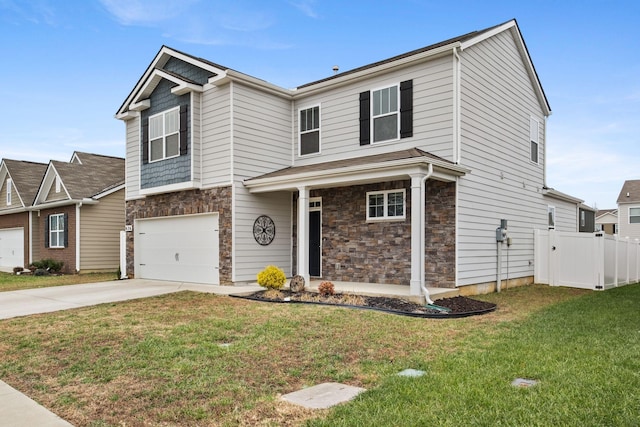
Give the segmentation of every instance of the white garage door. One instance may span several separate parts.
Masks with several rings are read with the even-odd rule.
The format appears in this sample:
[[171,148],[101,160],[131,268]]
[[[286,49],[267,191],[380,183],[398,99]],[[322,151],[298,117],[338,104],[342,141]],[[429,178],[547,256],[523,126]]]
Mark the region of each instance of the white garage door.
[[24,228],[17,228],[0,230],[0,267],[7,268],[11,268],[19,266],[24,268]]
[[204,214],[200,215],[178,216],[136,220],[134,227],[135,239],[134,246],[136,277],[150,279],[211,284],[219,284],[219,271],[218,214]]

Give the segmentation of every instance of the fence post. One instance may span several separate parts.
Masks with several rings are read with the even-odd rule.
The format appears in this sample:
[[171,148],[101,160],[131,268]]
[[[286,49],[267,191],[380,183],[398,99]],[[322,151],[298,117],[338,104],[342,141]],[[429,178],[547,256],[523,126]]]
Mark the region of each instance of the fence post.
[[602,233],[595,233],[594,236],[595,241],[594,248],[594,258],[595,262],[594,271],[594,280],[595,284],[594,289],[599,290],[604,290],[605,288],[605,246],[605,240]]

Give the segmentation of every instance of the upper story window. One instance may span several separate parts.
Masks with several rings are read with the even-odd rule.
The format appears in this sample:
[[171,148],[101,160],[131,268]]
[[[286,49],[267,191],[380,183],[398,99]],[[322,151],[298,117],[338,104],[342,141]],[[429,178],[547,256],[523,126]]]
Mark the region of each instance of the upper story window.
[[539,122],[535,118],[531,117],[530,120],[530,160],[535,163],[539,163]]
[[413,80],[402,81],[399,85],[394,85],[372,91],[360,92],[360,145],[367,145],[380,142],[390,141],[413,136]]
[[551,229],[555,229],[556,219],[556,213],[555,206],[548,206],[548,228]]
[[180,153],[179,133],[180,129],[180,123],[179,108],[172,109],[149,117],[149,161],[152,162],[178,156]]
[[6,205],[9,206],[12,204],[12,179],[7,179],[6,184]]
[[320,106],[315,106],[307,109],[300,110],[299,131],[299,153],[301,156],[320,152]]
[[630,207],[629,210],[629,223],[631,224],[636,223],[640,223],[640,207]]
[[377,220],[400,219],[405,219],[405,189],[400,190],[394,190],[370,192],[366,193],[367,201],[367,220]]
[[398,95],[398,85],[376,90],[372,92],[372,104],[373,142],[379,142],[389,140],[398,139],[399,126]]

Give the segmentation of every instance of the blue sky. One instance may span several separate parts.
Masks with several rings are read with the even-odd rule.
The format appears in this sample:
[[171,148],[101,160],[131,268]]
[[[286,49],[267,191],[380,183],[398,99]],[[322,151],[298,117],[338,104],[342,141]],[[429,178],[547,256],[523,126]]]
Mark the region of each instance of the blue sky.
[[600,208],[613,208],[625,179],[640,179],[640,1],[459,0],[455,2],[412,0],[365,1],[329,0],[75,0],[0,0],[0,97],[3,101],[0,138],[0,158],[47,162],[51,159],[68,161],[75,150],[124,157],[124,124],[112,117],[163,44],[290,89],[330,75],[335,64],[345,71],[475,30],[479,30],[516,18],[553,111],[548,123],[548,185]]

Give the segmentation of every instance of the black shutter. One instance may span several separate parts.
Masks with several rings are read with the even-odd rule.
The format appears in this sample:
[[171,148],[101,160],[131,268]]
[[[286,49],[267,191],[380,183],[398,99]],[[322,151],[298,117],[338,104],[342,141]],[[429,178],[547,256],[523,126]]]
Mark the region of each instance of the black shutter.
[[65,213],[63,218],[64,220],[64,238],[63,236],[64,243],[63,245],[65,248],[68,247],[68,214]]
[[411,79],[407,81],[401,82],[400,87],[400,138],[413,137],[413,83]]
[[50,216],[49,214],[46,218],[45,227],[44,225],[45,230],[44,241],[44,246],[45,248],[49,248],[50,247],[49,238],[49,230],[50,220]]
[[180,105],[180,129],[179,133],[180,155],[186,155],[188,150],[188,128],[187,121],[188,123],[187,117],[188,119],[187,112],[187,105]]
[[360,126],[360,145],[370,145],[370,91],[360,93],[359,99],[360,109],[360,116],[359,120]]
[[141,130],[142,136],[141,134],[142,144],[142,163],[144,164],[148,163],[149,159],[149,123],[149,119],[145,118],[142,125]]

